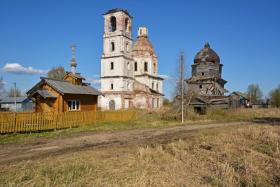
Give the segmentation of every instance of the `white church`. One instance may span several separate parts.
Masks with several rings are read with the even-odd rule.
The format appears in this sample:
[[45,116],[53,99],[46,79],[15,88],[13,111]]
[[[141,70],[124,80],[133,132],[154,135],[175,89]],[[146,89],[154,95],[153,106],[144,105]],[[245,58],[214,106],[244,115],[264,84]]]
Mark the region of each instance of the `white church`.
[[139,27],[138,32],[137,41],[133,42],[131,30],[132,30],[132,17],[127,10],[119,9],[113,9],[108,11],[104,15],[103,53],[101,60],[101,88],[102,96],[99,97],[99,107],[103,110],[115,110],[133,108],[148,108],[146,109],[161,108],[163,101],[163,78],[158,76],[158,61],[153,47],[148,37],[148,29],[144,27]]

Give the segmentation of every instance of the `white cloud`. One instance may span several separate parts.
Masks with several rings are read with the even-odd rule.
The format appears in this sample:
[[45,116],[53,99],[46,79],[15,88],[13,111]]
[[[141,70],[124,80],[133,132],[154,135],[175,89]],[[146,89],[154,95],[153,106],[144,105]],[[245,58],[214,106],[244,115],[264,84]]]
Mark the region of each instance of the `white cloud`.
[[160,77],[164,79],[165,80],[170,80],[174,79],[174,78],[168,75],[162,74],[164,75],[157,75]]
[[100,75],[93,75],[93,78],[88,78],[90,77],[86,78],[87,81],[93,85],[98,86],[102,83],[101,82]]
[[0,86],[2,84],[3,85],[7,84],[7,82],[3,80],[0,79]]
[[98,78],[101,76],[98,74],[94,74],[93,77]]
[[101,80],[99,79],[92,79],[91,82],[93,84],[100,84],[101,82]]
[[46,70],[36,69],[35,69],[32,67],[25,67],[20,64],[16,63],[7,63],[2,69],[7,72],[13,73],[28,74],[46,74],[47,72]]

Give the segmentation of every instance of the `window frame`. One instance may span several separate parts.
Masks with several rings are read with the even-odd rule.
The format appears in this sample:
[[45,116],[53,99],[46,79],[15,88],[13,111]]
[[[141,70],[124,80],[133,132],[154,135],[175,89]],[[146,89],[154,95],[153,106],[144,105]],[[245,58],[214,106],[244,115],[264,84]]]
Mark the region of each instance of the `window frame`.
[[117,18],[115,16],[111,16],[110,18],[109,31],[111,32],[115,32],[117,29]]
[[111,52],[114,52],[115,50],[115,42],[113,41],[112,40],[110,48]]
[[148,62],[144,62],[144,72],[148,72]]
[[138,65],[136,61],[134,64],[134,71],[137,72],[138,70]]
[[[67,103],[67,107],[68,111],[71,111],[69,112],[74,111],[80,111],[81,109],[81,104],[80,100],[68,100]],[[69,103],[70,101],[70,105],[69,107]]]
[[114,62],[110,62],[110,70],[114,70]]

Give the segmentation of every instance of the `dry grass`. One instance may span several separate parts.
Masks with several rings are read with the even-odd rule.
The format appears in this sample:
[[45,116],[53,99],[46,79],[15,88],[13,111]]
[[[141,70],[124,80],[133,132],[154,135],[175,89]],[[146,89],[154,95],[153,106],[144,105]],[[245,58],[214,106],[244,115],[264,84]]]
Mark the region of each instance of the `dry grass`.
[[[247,108],[237,108],[239,109],[220,110],[216,110],[208,111],[206,115],[200,115],[190,110],[187,110],[185,116],[187,122],[200,121],[244,121],[253,120],[257,118],[272,117],[276,117],[280,118],[280,109],[278,108],[257,109]],[[158,114],[161,115],[162,119],[169,120],[180,120],[181,116],[180,112],[174,112],[172,108],[168,108],[163,111],[162,111]]]
[[[129,130],[134,129],[157,128],[162,128],[179,125],[180,123],[180,119],[176,120],[174,117],[174,113],[170,112],[169,107],[165,107],[157,111],[137,110],[137,120],[131,121],[126,121],[118,122],[120,121],[108,122],[100,122],[79,127],[75,128],[52,131],[41,132],[25,133],[26,134],[19,133],[0,135],[0,144],[23,143],[34,142],[39,139],[59,137],[68,136],[74,136],[78,133],[89,132],[114,131]],[[193,112],[188,112],[186,115],[185,125],[204,124],[216,122],[244,121],[249,121],[258,118],[263,118],[267,117],[274,118],[278,118],[278,123],[280,123],[280,109],[272,108],[270,109],[246,109],[226,110],[228,111],[220,110],[216,110],[211,112],[206,115],[199,115]]]
[[30,161],[24,161],[3,166],[1,166],[0,177],[0,185],[5,186],[111,186],[223,186],[280,186],[280,131],[279,126],[267,126],[259,125],[257,126],[243,127],[220,130],[204,130],[196,133],[194,137],[174,142],[164,145],[158,145],[146,147],[115,147],[104,149],[85,151]]

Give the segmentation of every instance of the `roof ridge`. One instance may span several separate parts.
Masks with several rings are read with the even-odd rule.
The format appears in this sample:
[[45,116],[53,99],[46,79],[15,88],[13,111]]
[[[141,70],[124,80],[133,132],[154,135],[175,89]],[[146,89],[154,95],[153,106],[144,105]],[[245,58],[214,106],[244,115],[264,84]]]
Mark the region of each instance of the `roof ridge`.
[[57,79],[53,78],[45,77],[41,77],[39,78],[43,80],[44,79],[46,79],[51,80],[64,82],[68,82],[69,81]]

